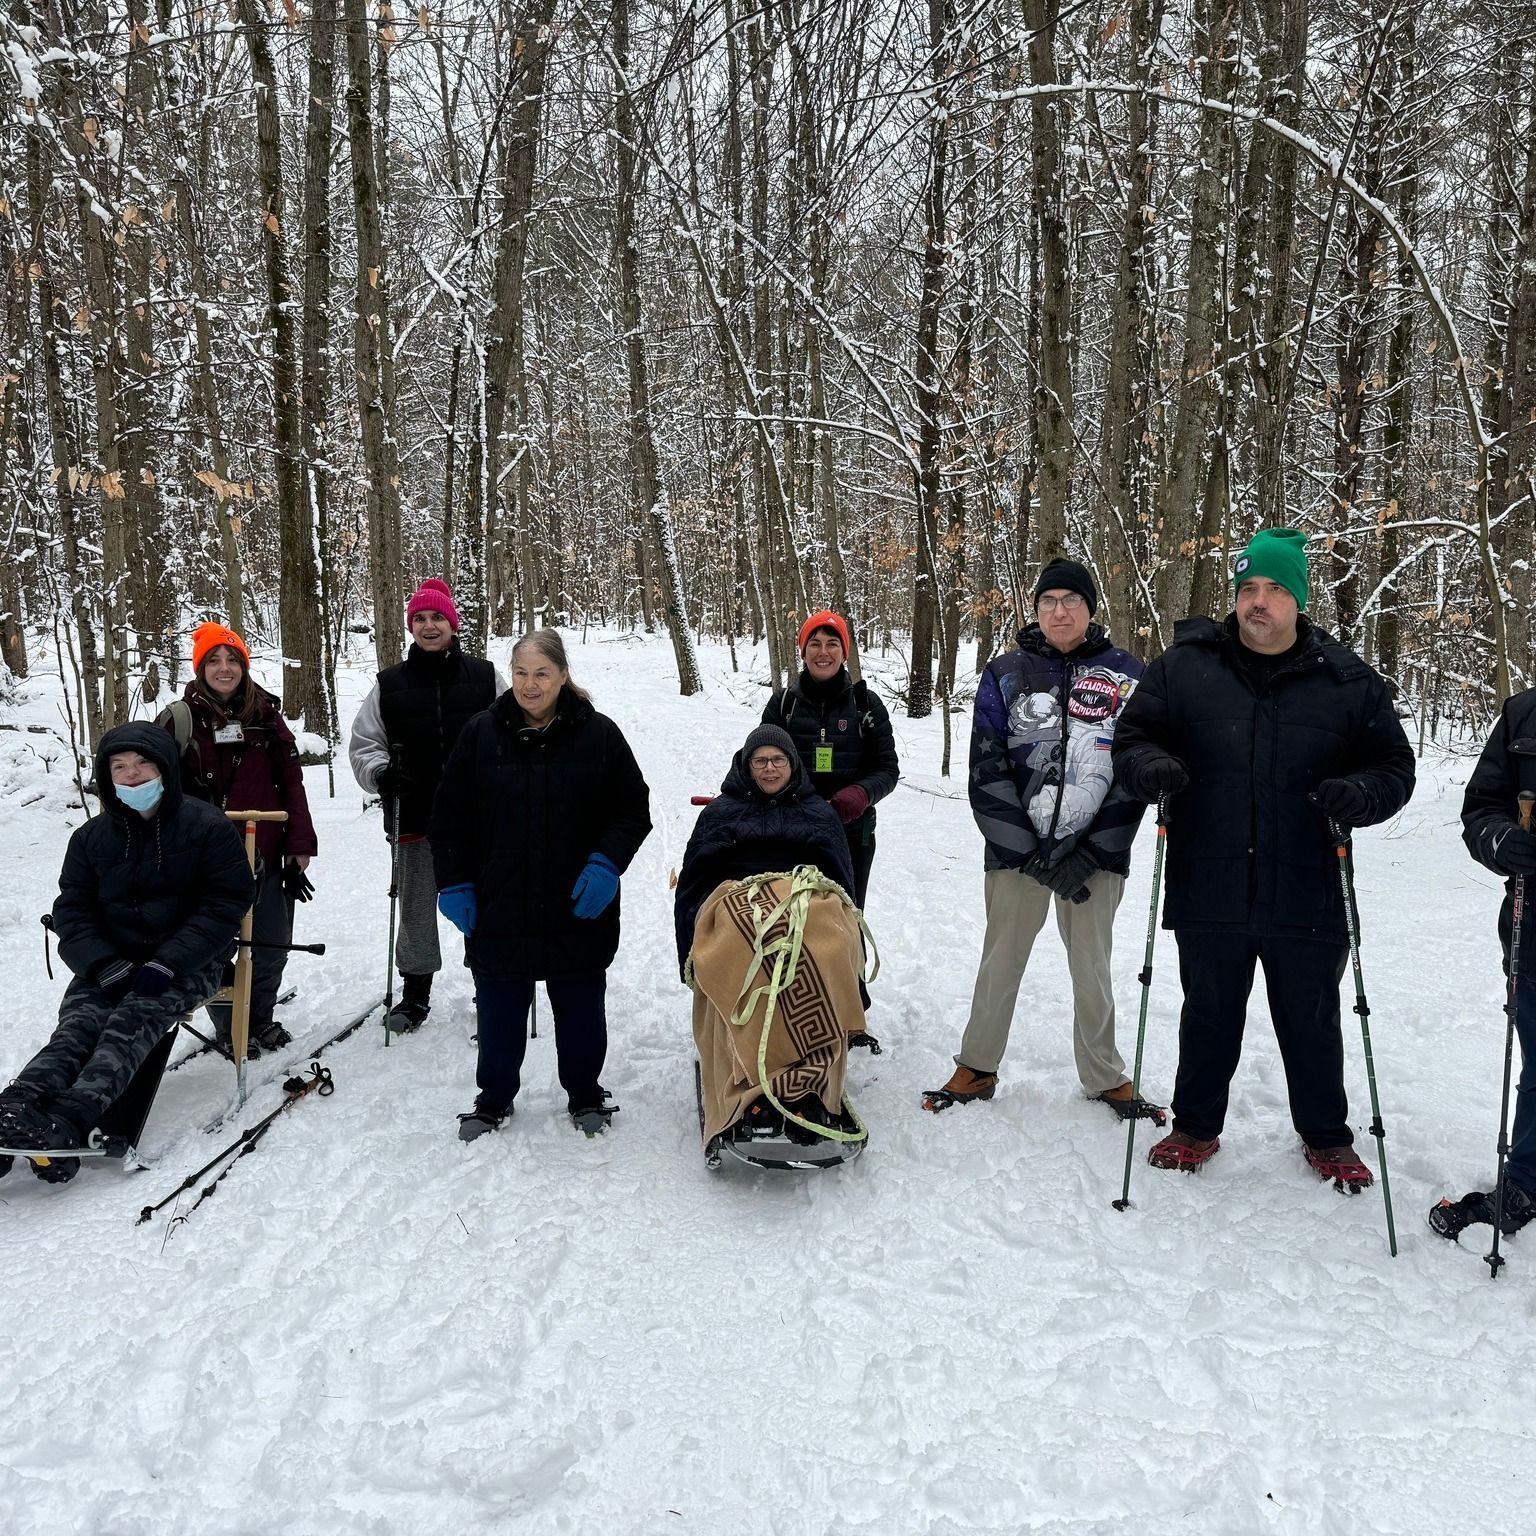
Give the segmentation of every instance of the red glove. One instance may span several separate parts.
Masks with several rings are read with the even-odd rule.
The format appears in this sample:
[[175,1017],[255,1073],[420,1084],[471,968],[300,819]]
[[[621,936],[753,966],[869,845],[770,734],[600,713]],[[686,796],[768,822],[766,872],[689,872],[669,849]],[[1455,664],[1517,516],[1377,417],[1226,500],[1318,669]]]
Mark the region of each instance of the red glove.
[[833,793],[829,798],[828,802],[844,825],[850,824],[860,818],[870,806],[870,796],[861,786],[855,784],[847,786]]

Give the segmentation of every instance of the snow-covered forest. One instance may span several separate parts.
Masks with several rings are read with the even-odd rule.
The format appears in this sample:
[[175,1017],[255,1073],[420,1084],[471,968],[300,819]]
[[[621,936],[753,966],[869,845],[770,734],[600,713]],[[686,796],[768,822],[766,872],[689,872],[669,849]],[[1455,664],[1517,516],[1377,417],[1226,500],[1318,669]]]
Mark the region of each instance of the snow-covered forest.
[[690,636],[764,640],[769,674],[785,674],[799,617],[827,601],[908,661],[897,691],[918,718],[1009,635],[1039,556],[1068,545],[1093,561],[1118,636],[1155,653],[1179,615],[1220,606],[1228,553],[1256,526],[1288,520],[1327,541],[1313,613],[1394,680],[1431,735],[1445,718],[1485,722],[1510,682],[1529,681],[1536,402],[1536,11],[1524,3],[1128,0],[674,6],[629,1],[392,7],[388,0],[232,0],[222,5],[11,0],[0,12],[0,237],[6,274],[0,389],[0,641],[14,675],[39,645],[67,656],[81,739],[153,701],[184,667],[184,616],[213,613],[281,650],[287,712],[334,736],[333,664],[345,634],[371,626],[381,664],[402,652],[402,596],[427,572],[454,582],[472,651],[539,621],[669,628],[682,691],[698,686]]

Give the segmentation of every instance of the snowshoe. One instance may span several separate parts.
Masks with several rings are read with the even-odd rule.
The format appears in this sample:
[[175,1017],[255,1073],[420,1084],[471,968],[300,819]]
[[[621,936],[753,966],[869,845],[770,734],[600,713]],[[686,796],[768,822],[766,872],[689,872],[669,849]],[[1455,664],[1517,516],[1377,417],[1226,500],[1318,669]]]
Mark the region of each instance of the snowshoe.
[[[259,1028],[252,1028],[250,1046],[257,1046],[264,1052],[276,1052],[292,1043],[292,1036],[280,1022],[274,1020]],[[248,1055],[252,1054],[248,1048]]]
[[1167,1123],[1166,1109],[1145,1099],[1133,1091],[1128,1082],[1119,1089],[1106,1090],[1094,1096],[1094,1100],[1108,1105],[1122,1121],[1147,1119],[1159,1128]]
[[[1496,1191],[1472,1191],[1457,1201],[1442,1199],[1428,1214],[1429,1226],[1440,1235],[1454,1241],[1472,1224],[1493,1225],[1496,1217]],[[1536,1201],[1510,1179],[1505,1182],[1505,1202],[1501,1232],[1503,1236],[1513,1236],[1536,1218]]]
[[484,1135],[499,1129],[506,1119],[511,1118],[513,1111],[510,1107],[502,1114],[477,1106],[473,1111],[458,1116],[458,1140],[467,1143],[472,1142]]
[[43,1182],[54,1184],[67,1183],[76,1177],[80,1169],[81,1159],[77,1156],[38,1156],[31,1160],[34,1173]]
[[602,1104],[583,1108],[571,1108],[569,1112],[571,1121],[574,1127],[582,1131],[588,1139],[594,1139],[606,1133],[612,1117],[618,1111],[619,1106],[605,1099]]
[[386,1030],[393,1034],[413,1033],[422,1026],[430,1012],[431,974],[402,974],[402,994],[400,1000],[387,1013],[384,1021]]
[[1148,1161],[1151,1166],[1162,1169],[1193,1172],[1204,1166],[1220,1148],[1219,1138],[1200,1140],[1177,1130],[1153,1145],[1148,1154]]
[[980,1073],[962,1064],[957,1064],[955,1072],[942,1088],[924,1091],[921,1107],[926,1111],[937,1113],[954,1104],[982,1100],[991,1100],[996,1092],[997,1078],[996,1073]]
[[867,1049],[873,1057],[883,1054],[883,1046],[875,1036],[866,1030],[850,1034],[847,1041],[848,1050]]
[[1332,1180],[1336,1189],[1342,1193],[1356,1194],[1374,1184],[1374,1175],[1355,1152],[1352,1145],[1318,1149],[1303,1143],[1304,1156],[1308,1165],[1324,1180]]

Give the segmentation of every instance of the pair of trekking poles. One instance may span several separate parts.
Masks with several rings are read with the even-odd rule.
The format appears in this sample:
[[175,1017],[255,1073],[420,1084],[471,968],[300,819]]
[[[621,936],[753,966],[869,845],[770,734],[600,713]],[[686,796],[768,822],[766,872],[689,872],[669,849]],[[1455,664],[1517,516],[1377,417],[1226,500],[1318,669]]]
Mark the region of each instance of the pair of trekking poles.
[[[1369,1012],[1360,960],[1358,912],[1354,882],[1351,838],[1339,821],[1328,820],[1337,858],[1356,994],[1354,1010],[1360,1019],[1372,1114],[1370,1133],[1377,1141],[1390,1254],[1395,1258],[1398,1252],[1391,1195],[1369,1025]],[[1144,1043],[1152,976],[1160,891],[1167,835],[1167,795],[1158,799],[1152,890],[1143,968],[1138,978],[1142,987],[1132,1087],[1133,1096],[1139,1097]],[[1136,1123],[1134,1118],[1127,1121],[1127,1140],[1122,1195],[1111,1203],[1116,1210],[1128,1210]],[[1506,1050],[1505,1081],[1505,1119],[1509,1093],[1511,1046]],[[1523,893],[1523,875],[1517,883],[1516,946]],[[1500,1202],[1502,1198],[1502,1160],[1507,1140],[1501,1128]],[[1522,796],[1523,824],[1528,824],[1530,811]],[[1512,979],[1510,1029],[1513,1033],[1513,983]],[[1496,1254],[1499,1228],[1496,1223],[1494,1241]]]

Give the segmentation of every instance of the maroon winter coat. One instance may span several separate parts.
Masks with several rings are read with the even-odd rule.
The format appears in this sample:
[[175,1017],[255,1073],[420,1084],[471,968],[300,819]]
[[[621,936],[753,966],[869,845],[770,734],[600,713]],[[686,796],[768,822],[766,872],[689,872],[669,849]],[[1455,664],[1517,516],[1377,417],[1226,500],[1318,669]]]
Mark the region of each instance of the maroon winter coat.
[[[260,706],[254,721],[242,724],[243,742],[215,742],[215,732],[227,723],[228,715],[196,679],[188,684],[183,696],[192,713],[192,738],[181,760],[183,791],[224,810],[285,810],[289,818],[286,823],[257,823],[257,848],[267,871],[277,873],[284,856],[314,855],[319,849],[309,810],[295,739],[276,698],[252,682]],[[174,735],[173,715],[166,709],[156,721]]]

